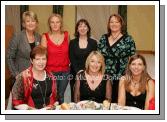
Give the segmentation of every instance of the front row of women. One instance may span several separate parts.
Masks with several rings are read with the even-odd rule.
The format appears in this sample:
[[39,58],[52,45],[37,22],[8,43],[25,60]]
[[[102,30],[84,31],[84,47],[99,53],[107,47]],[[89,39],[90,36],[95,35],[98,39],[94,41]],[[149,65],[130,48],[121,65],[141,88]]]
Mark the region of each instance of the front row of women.
[[[19,75],[14,85],[12,90],[13,104],[15,109],[52,109],[56,100],[57,93],[56,90],[56,80],[53,74],[45,68],[47,61],[47,52],[46,48],[41,46],[36,46],[31,52],[30,56],[32,65],[28,69],[28,75],[24,76]],[[154,98],[154,82],[151,78],[147,72],[147,67],[146,62],[143,56],[136,54],[131,57],[129,61],[125,75],[120,78],[119,88],[118,103],[119,105],[128,106],[134,106],[143,109],[149,109],[149,104],[150,100]],[[101,103],[106,99],[112,102],[111,98],[112,84],[112,79],[109,75],[105,74],[105,66],[104,59],[101,53],[97,51],[92,51],[86,60],[85,69],[77,74],[76,79],[74,95],[74,101],[77,102],[84,100],[92,100]]]

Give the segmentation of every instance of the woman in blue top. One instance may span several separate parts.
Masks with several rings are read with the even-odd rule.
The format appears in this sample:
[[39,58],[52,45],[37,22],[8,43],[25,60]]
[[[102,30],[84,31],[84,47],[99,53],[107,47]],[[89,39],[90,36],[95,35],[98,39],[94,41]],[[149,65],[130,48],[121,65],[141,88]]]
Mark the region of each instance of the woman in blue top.
[[117,14],[114,14],[109,17],[107,28],[109,33],[102,35],[97,46],[98,50],[102,53],[105,59],[106,69],[106,73],[110,75],[111,78],[112,76],[113,85],[112,90],[112,102],[117,102],[118,92],[118,85],[119,79],[124,73],[126,66],[128,62],[129,57],[135,54],[136,49],[135,44],[135,43],[132,37],[126,33],[125,33],[124,29],[125,25],[123,20],[121,16]]

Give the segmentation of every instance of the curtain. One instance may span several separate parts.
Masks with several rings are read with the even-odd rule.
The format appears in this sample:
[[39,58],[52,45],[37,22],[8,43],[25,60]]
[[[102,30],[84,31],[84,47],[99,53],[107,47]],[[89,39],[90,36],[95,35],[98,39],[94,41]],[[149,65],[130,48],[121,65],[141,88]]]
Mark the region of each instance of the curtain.
[[61,15],[62,17],[63,15],[63,5],[53,5],[53,13],[56,13]]
[[20,5],[20,18],[21,22],[20,20],[21,27],[21,31],[23,29],[22,24],[22,15],[24,12],[29,10],[29,6],[27,5]]
[[122,17],[125,23],[125,30],[124,30],[126,34],[127,32],[127,5],[119,5],[118,8],[118,15],[119,13]]
[[111,5],[113,6],[109,5],[78,5],[77,7],[76,5],[77,13],[77,21],[82,18],[86,19],[89,23],[91,28],[91,37],[97,40],[99,40],[102,35],[102,34],[107,33],[107,26],[108,20],[110,15],[114,13],[118,13],[118,6],[116,5]]
[[15,33],[16,33],[20,32],[21,28],[20,21],[20,6],[18,5],[6,5],[5,8],[5,25],[11,25],[13,28]]

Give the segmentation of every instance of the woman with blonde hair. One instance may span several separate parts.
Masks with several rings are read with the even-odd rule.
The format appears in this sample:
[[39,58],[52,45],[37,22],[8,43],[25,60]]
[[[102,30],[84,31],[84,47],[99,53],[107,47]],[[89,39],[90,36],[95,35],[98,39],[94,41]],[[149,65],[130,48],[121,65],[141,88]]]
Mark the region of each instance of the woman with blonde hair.
[[63,27],[62,29],[63,24],[62,17],[58,14],[53,14],[49,17],[48,22],[48,23],[50,30],[42,35],[41,45],[42,45],[47,48],[48,54],[47,66],[46,66],[49,71],[53,72],[54,75],[57,81],[57,86],[59,101],[60,104],[64,102],[64,93],[66,89],[68,83],[69,67],[70,62],[69,57],[69,35],[67,31],[63,31]]
[[37,16],[34,12],[30,11],[27,11],[23,13],[22,18],[22,24],[24,29],[19,33],[14,35],[10,42],[8,49],[7,56],[7,60],[9,69],[12,75],[16,80],[18,76],[21,72],[29,67],[31,63],[30,60],[30,53],[32,49],[36,46],[40,44],[40,41],[41,37],[36,31],[38,24],[38,20]]
[[74,101],[77,102],[84,100],[90,100],[95,101],[99,103],[101,103],[106,99],[110,101],[111,101],[111,88],[112,90],[111,82],[108,76],[109,75],[104,74],[105,70],[105,67],[104,58],[100,52],[96,51],[92,51],[89,55],[86,60],[85,66],[85,70],[78,73],[76,77],[77,77],[75,85],[74,97]]
[[124,105],[128,106],[132,106],[137,107],[141,109],[149,109],[149,103],[152,98],[154,98],[155,94],[155,88],[154,81],[150,76],[147,71],[147,65],[145,59],[142,55],[136,54],[131,57],[128,63],[125,75],[121,77],[119,85],[118,104],[124,106]]

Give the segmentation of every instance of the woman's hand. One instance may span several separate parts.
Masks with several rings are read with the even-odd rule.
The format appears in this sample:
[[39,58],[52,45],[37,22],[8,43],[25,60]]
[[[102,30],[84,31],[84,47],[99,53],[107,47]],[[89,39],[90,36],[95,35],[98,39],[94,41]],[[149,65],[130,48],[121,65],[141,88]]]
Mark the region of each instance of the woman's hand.
[[36,108],[28,106],[28,109],[26,110],[38,110]]

